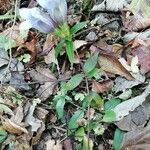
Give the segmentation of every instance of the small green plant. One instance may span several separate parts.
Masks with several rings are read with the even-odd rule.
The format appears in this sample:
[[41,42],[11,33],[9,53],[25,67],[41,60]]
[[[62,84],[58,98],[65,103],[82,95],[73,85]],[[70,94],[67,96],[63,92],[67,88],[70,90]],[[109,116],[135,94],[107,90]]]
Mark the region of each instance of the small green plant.
[[66,52],[69,60],[71,64],[71,66],[73,65],[74,57],[74,51],[73,38],[75,34],[76,33],[83,28],[84,28],[87,23],[88,22],[81,22],[76,24],[71,28],[69,27],[67,23],[65,23],[57,28],[55,30],[55,35],[56,35],[61,38],[60,43],[59,42],[55,49],[55,53],[56,57],[57,57],[61,50],[65,45],[66,49]]

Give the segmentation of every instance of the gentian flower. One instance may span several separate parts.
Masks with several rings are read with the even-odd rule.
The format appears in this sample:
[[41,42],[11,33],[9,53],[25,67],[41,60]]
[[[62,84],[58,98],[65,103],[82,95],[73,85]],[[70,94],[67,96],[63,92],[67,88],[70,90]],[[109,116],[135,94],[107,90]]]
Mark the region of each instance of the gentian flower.
[[40,10],[40,9],[36,7],[32,8],[23,8],[19,10],[20,14],[20,15],[25,21],[20,24],[20,30],[26,30],[32,28],[34,28],[42,32],[47,33],[53,32],[55,28],[66,22],[67,14],[67,4],[66,0],[37,0],[37,1],[42,8],[46,10]]

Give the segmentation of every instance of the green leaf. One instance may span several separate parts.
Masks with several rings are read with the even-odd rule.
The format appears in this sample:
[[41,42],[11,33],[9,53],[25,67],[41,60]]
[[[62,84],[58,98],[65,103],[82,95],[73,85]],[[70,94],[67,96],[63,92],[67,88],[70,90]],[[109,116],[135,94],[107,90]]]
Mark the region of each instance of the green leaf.
[[88,74],[89,73],[94,69],[97,63],[99,53],[97,51],[95,54],[88,59],[87,60],[84,65],[83,68],[86,74],[87,73]]
[[15,46],[16,44],[16,42],[12,39],[6,36],[2,35],[0,35],[0,48],[7,50]]
[[83,146],[82,150],[93,150],[93,141],[89,138],[86,137],[88,136],[84,136],[83,145]]
[[60,53],[60,52],[64,45],[65,41],[65,40],[62,39],[60,42],[60,44],[59,42],[55,48],[55,57],[57,58]]
[[0,143],[4,142],[7,137],[7,132],[3,130],[0,130]]
[[60,99],[57,101],[56,106],[56,110],[58,115],[58,119],[61,119],[63,117],[64,113],[64,107],[66,100],[65,102],[65,97],[64,96],[60,96]]
[[113,145],[115,150],[120,150],[120,146],[123,139],[124,132],[121,130],[117,128],[114,135]]
[[85,22],[80,22],[76,24],[70,29],[70,33],[73,34],[77,33],[77,32],[85,27],[87,23],[87,21],[83,21]]
[[90,78],[95,77],[97,80],[100,79],[100,69],[96,68],[95,68],[93,70],[88,73],[88,77]]
[[77,74],[75,75],[67,82],[64,90],[68,91],[72,90],[78,86],[81,82],[83,79],[84,75],[82,74]]
[[96,109],[101,110],[103,109],[104,101],[100,96],[98,96],[100,95],[95,92],[91,92],[90,95],[92,96],[92,100],[90,106]]
[[106,110],[110,110],[114,108],[119,104],[121,103],[121,100],[119,99],[112,99],[108,101],[104,104],[104,108],[105,112]]
[[79,125],[77,123],[78,120],[84,117],[84,111],[82,110],[78,110],[78,112],[77,110],[71,118],[68,124],[68,128],[71,130],[73,130],[77,129]]
[[66,41],[66,50],[68,58],[71,64],[71,67],[73,65],[74,57],[74,46],[73,41]]
[[75,136],[78,141],[82,141],[84,136],[85,136],[85,131],[83,127],[79,128],[75,133]]
[[106,111],[104,116],[103,117],[102,121],[105,122],[110,123],[116,121],[116,115],[114,111],[110,110],[109,110],[107,111]]

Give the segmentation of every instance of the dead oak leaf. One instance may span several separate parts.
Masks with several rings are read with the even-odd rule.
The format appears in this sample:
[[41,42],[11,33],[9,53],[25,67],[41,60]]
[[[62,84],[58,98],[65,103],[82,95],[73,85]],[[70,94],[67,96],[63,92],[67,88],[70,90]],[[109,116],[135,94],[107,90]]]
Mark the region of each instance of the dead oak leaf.
[[108,91],[111,87],[113,83],[113,81],[109,80],[101,81],[103,82],[96,82],[95,79],[92,83],[92,91],[94,91],[98,93],[103,93]]
[[53,73],[47,68],[42,68],[38,67],[36,70],[32,70],[30,71],[30,75],[34,81],[39,82],[41,84],[38,90],[37,89],[37,94],[42,101],[46,100],[47,98],[53,94],[56,88],[58,80],[57,82],[57,80]]
[[23,127],[13,122],[9,119],[2,118],[2,124],[4,129],[10,133],[14,134],[18,134],[19,135],[23,133],[29,134],[28,133],[27,129],[26,129]]
[[15,47],[22,45],[25,41],[24,39],[20,34],[19,26],[14,26],[13,28],[9,28],[4,31],[1,33],[0,34],[1,35],[6,36],[11,39],[15,41],[15,45],[12,46]]
[[108,54],[100,53],[100,55],[98,61],[99,66],[100,64],[101,69],[109,73],[116,74],[124,77],[128,79],[128,80],[132,80],[134,79],[132,75],[131,75],[129,71],[126,70],[116,57],[110,54]]
[[146,149],[148,150],[150,147],[150,124],[149,124],[144,128],[140,129],[140,131],[137,127],[135,130],[125,133],[124,136],[121,146],[122,148],[131,149],[129,148],[134,149],[141,149],[146,150]]
[[56,144],[55,141],[50,139],[51,140],[49,140],[45,143],[46,145],[46,150],[62,150],[62,143],[61,145],[59,141],[56,141]]
[[139,61],[141,73],[144,74],[150,71],[150,47],[149,49],[150,45],[150,40],[148,40],[146,41],[147,45],[148,46],[142,45],[141,45],[132,49],[132,54],[135,56],[137,56]]

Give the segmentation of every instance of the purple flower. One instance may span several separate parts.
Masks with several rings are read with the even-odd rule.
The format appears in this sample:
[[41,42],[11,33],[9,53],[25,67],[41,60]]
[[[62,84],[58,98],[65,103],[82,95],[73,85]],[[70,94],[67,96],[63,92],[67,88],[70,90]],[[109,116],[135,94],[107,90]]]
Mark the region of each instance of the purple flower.
[[43,11],[36,7],[32,8],[23,8],[19,10],[20,14],[20,15],[25,21],[20,24],[20,30],[26,30],[32,28],[34,28],[42,32],[47,33],[53,32],[56,27],[66,22],[67,12],[67,5],[66,0],[37,0],[40,6],[44,8],[47,11]]

